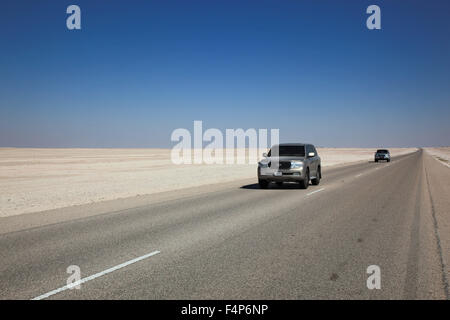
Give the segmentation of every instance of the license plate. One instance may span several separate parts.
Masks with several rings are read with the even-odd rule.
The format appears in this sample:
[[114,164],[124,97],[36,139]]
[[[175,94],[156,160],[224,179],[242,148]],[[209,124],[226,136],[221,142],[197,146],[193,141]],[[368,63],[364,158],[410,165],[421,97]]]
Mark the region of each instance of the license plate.
[[276,172],[275,171],[274,176],[282,176],[282,172]]

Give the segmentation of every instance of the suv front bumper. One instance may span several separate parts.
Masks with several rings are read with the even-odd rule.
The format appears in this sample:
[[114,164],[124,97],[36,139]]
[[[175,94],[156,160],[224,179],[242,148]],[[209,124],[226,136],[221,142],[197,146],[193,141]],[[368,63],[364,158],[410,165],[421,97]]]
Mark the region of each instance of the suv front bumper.
[[258,179],[263,180],[277,182],[287,182],[289,181],[296,182],[304,180],[305,174],[303,168],[291,169],[277,169],[279,170],[268,168],[264,168],[258,167]]

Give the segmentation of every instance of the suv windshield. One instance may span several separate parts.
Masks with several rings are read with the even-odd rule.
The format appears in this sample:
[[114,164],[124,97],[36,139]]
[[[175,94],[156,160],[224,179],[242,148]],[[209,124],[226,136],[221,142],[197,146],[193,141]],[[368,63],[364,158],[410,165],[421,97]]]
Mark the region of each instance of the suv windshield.
[[388,153],[388,150],[383,149],[379,149],[378,151],[377,149],[377,153]]
[[272,153],[272,149],[274,152],[278,150],[279,152],[279,156],[287,156],[304,157],[305,155],[305,147],[303,146],[280,146],[272,148],[269,152],[268,155],[270,157]]

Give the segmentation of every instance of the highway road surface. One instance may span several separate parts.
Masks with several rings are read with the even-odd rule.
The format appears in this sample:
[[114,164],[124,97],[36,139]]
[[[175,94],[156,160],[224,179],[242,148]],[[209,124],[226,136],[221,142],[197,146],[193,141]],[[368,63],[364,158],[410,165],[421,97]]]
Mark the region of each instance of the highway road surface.
[[[161,199],[148,204],[96,214],[72,217],[66,215],[63,221],[52,220],[48,215],[35,214],[0,219],[0,299],[422,299],[449,299],[450,227],[450,169],[420,150],[414,153],[395,158],[389,163],[367,162],[327,169],[319,186],[310,186],[306,191],[291,185],[260,190],[255,179],[235,182],[216,187],[199,189],[190,195]],[[380,266],[381,288],[369,290],[367,286],[367,268],[372,265]],[[69,266],[78,266],[81,272],[80,289],[71,289],[67,284]],[[58,210],[52,214],[58,216]]]

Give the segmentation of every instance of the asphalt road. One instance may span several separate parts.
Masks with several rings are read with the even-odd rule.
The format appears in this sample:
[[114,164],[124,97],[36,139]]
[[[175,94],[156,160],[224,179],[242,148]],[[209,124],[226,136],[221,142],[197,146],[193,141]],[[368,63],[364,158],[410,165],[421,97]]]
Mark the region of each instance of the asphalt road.
[[[0,299],[291,299],[448,299],[450,224],[448,196],[450,179],[449,169],[422,152],[396,157],[389,163],[365,163],[324,170],[324,177],[319,186],[310,186],[306,191],[293,186],[273,187],[263,191],[249,181],[237,182],[220,188],[178,199],[165,200],[144,206],[8,232],[0,233]],[[82,282],[80,290],[63,288],[69,275],[66,271],[70,265],[80,266]],[[381,289],[368,290],[366,283],[370,264],[379,266],[381,273]]]

